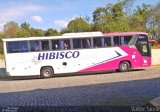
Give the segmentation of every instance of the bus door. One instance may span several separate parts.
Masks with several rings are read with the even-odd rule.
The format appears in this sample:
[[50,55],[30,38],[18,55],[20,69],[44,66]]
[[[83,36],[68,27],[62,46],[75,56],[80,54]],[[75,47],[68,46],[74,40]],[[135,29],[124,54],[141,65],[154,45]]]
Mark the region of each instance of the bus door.
[[146,35],[140,34],[142,35],[138,35],[138,40],[137,38],[136,46],[138,50],[141,54],[143,56],[151,57],[151,53],[150,44],[148,41],[148,36]]
[[140,43],[136,44],[136,46],[141,55],[144,56],[151,57],[151,54],[150,43]]
[[142,56],[143,57],[143,61],[142,66],[147,66],[151,65],[151,50],[150,43],[148,41],[148,36],[147,35],[141,34],[142,35],[138,35],[138,40],[137,38],[136,46],[138,50]]
[[151,52],[150,43],[140,43],[136,44],[136,46],[138,50],[142,56],[143,60],[142,62],[142,66],[150,66],[151,64]]

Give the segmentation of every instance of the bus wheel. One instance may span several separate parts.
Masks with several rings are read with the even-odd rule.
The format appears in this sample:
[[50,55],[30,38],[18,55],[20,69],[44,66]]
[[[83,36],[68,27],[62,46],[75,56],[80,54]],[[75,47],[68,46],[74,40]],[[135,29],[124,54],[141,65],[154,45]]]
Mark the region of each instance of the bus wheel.
[[119,66],[119,70],[120,72],[124,72],[129,71],[130,67],[130,66],[129,62],[125,61],[124,61],[120,63]]
[[45,78],[49,78],[53,76],[54,72],[52,68],[50,67],[43,67],[41,70],[41,77]]

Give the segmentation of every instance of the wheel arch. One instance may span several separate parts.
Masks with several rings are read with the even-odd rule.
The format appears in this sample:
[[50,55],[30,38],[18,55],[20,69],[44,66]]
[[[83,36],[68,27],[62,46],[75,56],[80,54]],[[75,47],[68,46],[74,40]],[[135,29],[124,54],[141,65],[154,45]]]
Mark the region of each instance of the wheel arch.
[[130,60],[121,60],[118,65],[120,65],[120,63],[125,62],[125,61],[129,63],[130,67],[131,68],[132,68],[132,64]]
[[42,74],[41,73],[42,69],[46,67],[50,67],[53,71],[54,74],[54,68],[51,66],[47,65],[45,66],[41,66],[40,71],[40,77]]

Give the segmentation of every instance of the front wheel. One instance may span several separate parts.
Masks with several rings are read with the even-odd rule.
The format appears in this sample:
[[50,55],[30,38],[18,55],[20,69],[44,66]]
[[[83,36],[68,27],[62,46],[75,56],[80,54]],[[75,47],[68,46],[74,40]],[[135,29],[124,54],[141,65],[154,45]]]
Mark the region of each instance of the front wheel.
[[121,72],[125,72],[130,70],[130,66],[129,62],[125,61],[124,61],[120,63],[119,66],[119,71]]
[[50,67],[43,67],[41,70],[41,77],[45,78],[49,78],[53,76],[54,72],[52,68]]

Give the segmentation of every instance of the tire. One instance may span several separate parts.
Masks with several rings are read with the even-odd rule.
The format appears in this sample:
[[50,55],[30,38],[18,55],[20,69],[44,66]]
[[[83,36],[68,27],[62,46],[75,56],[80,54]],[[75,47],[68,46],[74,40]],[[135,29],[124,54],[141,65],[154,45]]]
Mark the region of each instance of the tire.
[[124,61],[120,63],[119,66],[119,71],[121,72],[125,72],[130,70],[130,66],[129,62],[125,61]]
[[42,68],[40,73],[42,78],[49,78],[53,77],[54,73],[53,69],[50,67],[44,67]]

